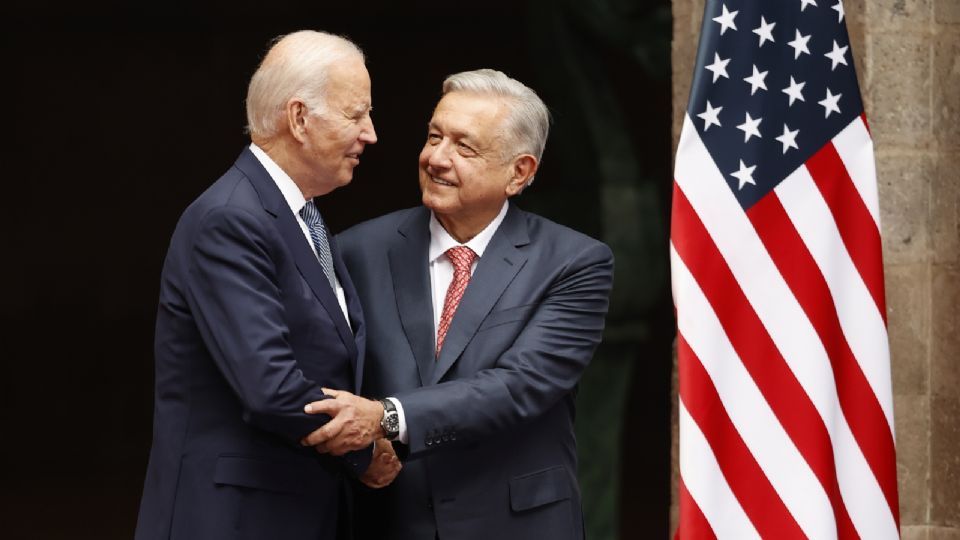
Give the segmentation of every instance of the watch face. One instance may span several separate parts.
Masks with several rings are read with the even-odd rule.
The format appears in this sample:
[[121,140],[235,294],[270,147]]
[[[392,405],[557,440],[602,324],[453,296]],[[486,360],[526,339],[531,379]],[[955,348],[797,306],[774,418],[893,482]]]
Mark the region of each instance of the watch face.
[[399,430],[399,426],[398,415],[394,413],[395,414],[388,414],[384,417],[383,422],[383,426],[384,430],[390,433],[395,433]]

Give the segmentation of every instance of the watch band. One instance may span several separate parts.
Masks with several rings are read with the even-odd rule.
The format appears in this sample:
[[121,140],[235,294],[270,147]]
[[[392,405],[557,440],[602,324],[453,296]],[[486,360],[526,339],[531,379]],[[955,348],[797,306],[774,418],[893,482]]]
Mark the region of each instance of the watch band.
[[384,408],[384,412],[380,424],[385,434],[385,438],[392,441],[396,439],[399,435],[399,415],[396,407],[392,400],[386,399],[381,399],[380,401]]

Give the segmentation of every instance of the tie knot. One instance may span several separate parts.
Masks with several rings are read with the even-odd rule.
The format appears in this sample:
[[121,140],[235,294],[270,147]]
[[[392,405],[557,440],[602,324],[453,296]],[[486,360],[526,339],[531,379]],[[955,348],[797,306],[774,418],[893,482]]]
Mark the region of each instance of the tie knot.
[[300,209],[299,214],[306,224],[311,225],[317,224],[321,222],[320,214],[313,200],[310,200]]
[[470,248],[466,246],[459,246],[448,249],[445,253],[448,259],[450,260],[454,267],[456,272],[461,272],[465,271],[469,272],[471,266],[477,256],[475,252]]

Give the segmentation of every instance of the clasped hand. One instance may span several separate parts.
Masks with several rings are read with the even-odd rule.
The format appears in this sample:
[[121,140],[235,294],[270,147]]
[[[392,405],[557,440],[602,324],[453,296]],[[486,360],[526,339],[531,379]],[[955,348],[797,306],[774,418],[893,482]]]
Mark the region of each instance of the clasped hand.
[[390,442],[383,438],[384,433],[380,423],[384,411],[381,402],[363,398],[346,391],[323,388],[323,392],[333,398],[314,402],[307,404],[304,409],[307,414],[325,414],[330,416],[331,420],[304,438],[300,443],[306,446],[313,446],[319,453],[328,453],[338,456],[350,451],[363,449],[375,442],[373,457],[370,465],[360,480],[371,488],[383,487],[391,483],[399,472],[402,466]]
[[323,388],[324,393],[335,398],[312,402],[306,405],[304,411],[308,414],[325,414],[330,416],[331,420],[304,438],[301,443],[306,446],[313,446],[320,452],[340,456],[347,452],[365,448],[377,439],[381,438],[385,435],[380,423],[384,410],[380,402],[363,398],[346,391]]
[[375,441],[374,451],[372,460],[368,468],[360,478],[363,483],[369,487],[374,488],[381,488],[391,483],[400,472],[402,465],[394,450],[393,445],[387,440],[382,438]]

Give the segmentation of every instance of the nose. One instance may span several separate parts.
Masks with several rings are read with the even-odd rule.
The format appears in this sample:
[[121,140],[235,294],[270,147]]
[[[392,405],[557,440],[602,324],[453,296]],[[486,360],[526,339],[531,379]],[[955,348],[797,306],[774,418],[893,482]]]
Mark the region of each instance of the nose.
[[377,137],[371,116],[367,116],[361,129],[359,140],[366,144],[373,144],[377,142]]
[[428,144],[427,151],[429,152],[427,161],[430,166],[436,168],[448,168],[450,165],[449,153],[450,143],[445,139],[435,146],[429,146]]

